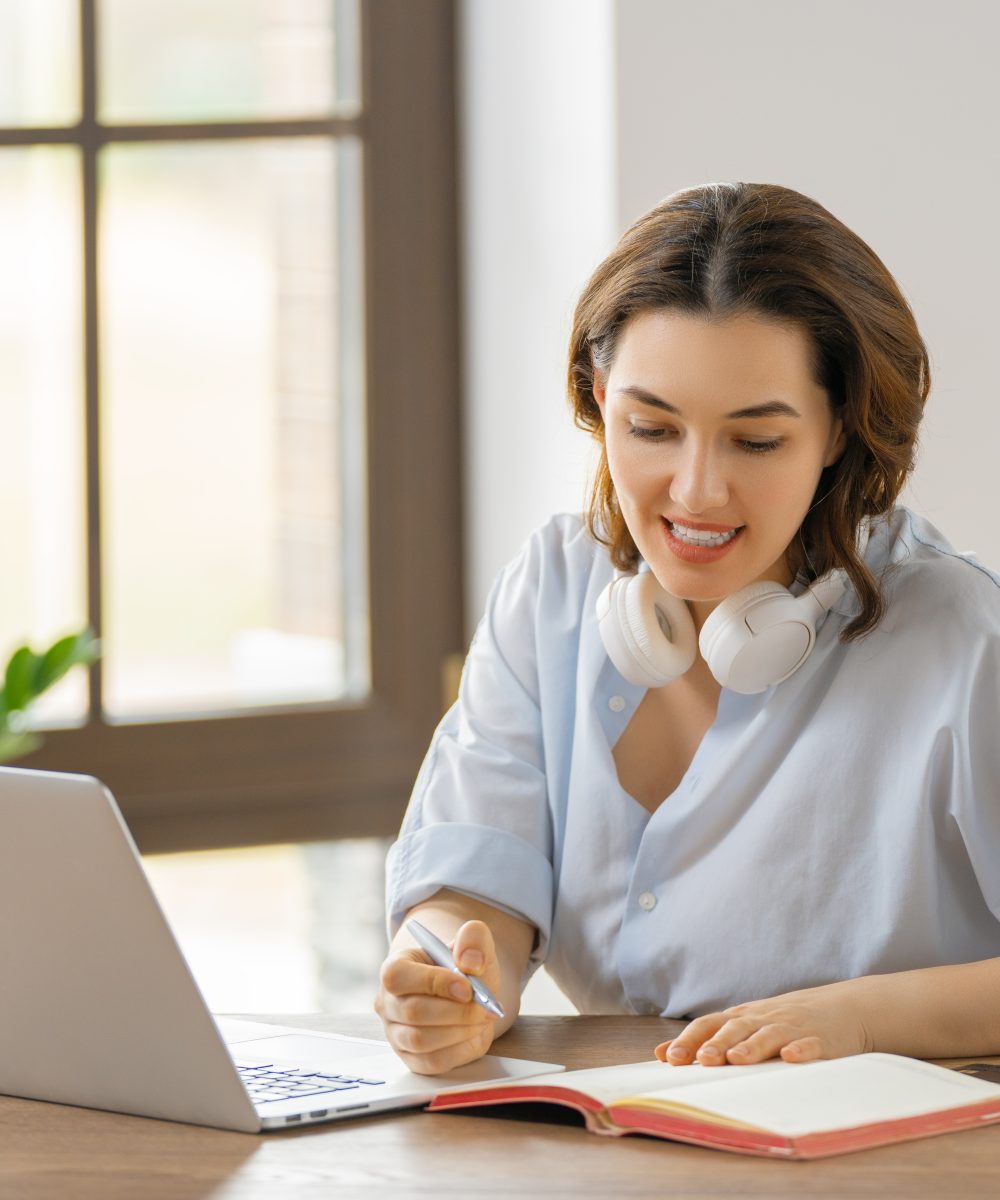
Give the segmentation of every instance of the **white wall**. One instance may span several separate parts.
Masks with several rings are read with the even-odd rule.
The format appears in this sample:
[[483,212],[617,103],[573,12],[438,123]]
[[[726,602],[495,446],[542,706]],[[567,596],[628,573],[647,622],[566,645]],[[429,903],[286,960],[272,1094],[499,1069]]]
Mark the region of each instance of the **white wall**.
[[613,49],[611,0],[464,0],[460,10],[460,98],[463,205],[467,610],[470,633],[481,612],[492,579],[532,529],[554,511],[582,509],[591,442],[574,427],[565,398],[564,369],[573,305],[586,279],[617,237],[613,167]]
[[1000,84],[995,62],[1000,6],[990,0],[703,0],[695,4],[649,0],[620,0],[616,6],[618,215],[623,226],[677,188],[711,180],[739,179],[781,183],[813,196],[868,242],[893,273],[910,302],[931,355],[932,384],[917,467],[904,500],[938,524],[959,549],[973,549],[989,565],[1000,568],[1000,530],[994,514],[1000,446],[997,347],[1000,228],[996,219],[1000,161],[996,148]]
[[535,0],[464,0],[462,7],[465,296],[467,507],[467,600],[470,628],[480,613],[490,581],[532,528],[557,508],[580,508],[589,453],[585,437],[573,428],[564,401],[563,367],[573,301],[591,269],[631,221],[667,193],[691,184],[728,178],[783,183],[817,199],[872,245],[904,288],[929,347],[934,377],[918,468],[905,499],[933,519],[957,545],[1000,568],[1000,530],[991,512],[1000,427],[995,356],[1000,231],[994,218],[1000,173],[995,145],[999,87],[994,63],[1000,8],[990,0]]

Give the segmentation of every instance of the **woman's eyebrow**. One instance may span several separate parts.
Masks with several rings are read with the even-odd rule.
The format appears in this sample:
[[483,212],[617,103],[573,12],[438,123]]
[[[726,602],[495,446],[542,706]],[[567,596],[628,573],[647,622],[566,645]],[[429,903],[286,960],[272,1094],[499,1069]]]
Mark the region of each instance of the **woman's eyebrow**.
[[727,419],[739,419],[763,417],[780,416],[799,418],[801,414],[785,401],[773,400],[761,404],[744,408],[727,414]]
[[[748,406],[727,414],[725,419],[734,420],[780,416],[798,418],[802,415],[785,401],[771,400],[758,405]],[[621,394],[629,396],[643,403],[678,416],[683,415],[679,409],[641,387],[633,385],[626,385],[615,389]]]

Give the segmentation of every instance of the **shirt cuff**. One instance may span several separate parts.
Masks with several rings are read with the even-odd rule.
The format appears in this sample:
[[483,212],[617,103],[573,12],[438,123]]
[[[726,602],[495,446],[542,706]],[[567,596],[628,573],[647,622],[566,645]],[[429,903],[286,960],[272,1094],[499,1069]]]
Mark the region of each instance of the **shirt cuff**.
[[528,974],[545,959],[550,935],[553,891],[552,864],[536,847],[516,835],[495,828],[455,822],[441,822],[404,835],[390,849],[387,862],[387,914],[390,940],[411,908],[444,888],[470,895],[532,924],[538,929],[538,942],[533,952]]

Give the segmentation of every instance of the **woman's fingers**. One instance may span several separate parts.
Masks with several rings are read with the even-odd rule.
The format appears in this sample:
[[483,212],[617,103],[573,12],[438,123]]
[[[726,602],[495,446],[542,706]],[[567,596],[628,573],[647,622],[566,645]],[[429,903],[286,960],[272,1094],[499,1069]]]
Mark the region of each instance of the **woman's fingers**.
[[723,1013],[711,1013],[695,1019],[676,1037],[666,1044],[666,1062],[681,1064],[693,1062],[697,1050],[723,1026],[727,1019]]
[[[795,1040],[802,1031],[782,1023],[772,1023],[763,1025],[751,1034],[723,1040],[727,1061],[736,1064],[753,1064],[778,1055],[784,1047]],[[725,1028],[720,1032],[720,1036],[725,1035]]]
[[825,1057],[821,1037],[804,1035],[801,1026],[785,1021],[768,1021],[766,1017],[740,1016],[727,1018],[724,1013],[713,1013],[697,1019],[689,1024],[678,1037],[662,1043],[655,1048],[657,1059],[676,1065],[695,1063],[706,1065],[749,1065],[779,1056],[787,1062],[805,1062]]
[[492,1040],[492,1030],[484,1027],[485,1031],[478,1031],[455,1043],[438,1050],[424,1053],[413,1053],[394,1043],[390,1036],[390,1042],[398,1056],[409,1070],[426,1075],[439,1075],[479,1058],[487,1052]]
[[455,960],[460,969],[478,976],[496,963],[496,953],[494,941],[489,927],[482,921],[472,920],[464,923],[457,932],[452,949]]
[[462,1025],[437,1026],[433,1025],[415,1025],[389,1022],[386,1026],[387,1035],[395,1048],[413,1054],[426,1056],[456,1046],[462,1045],[480,1034],[478,1026]]
[[[392,953],[383,965],[374,1008],[381,1018],[390,1045],[409,1069],[422,1074],[440,1074],[481,1056],[489,1049],[495,1030],[494,1022],[485,1009],[474,1002],[470,983],[454,971],[431,963],[423,949],[412,947]],[[480,921],[465,922],[456,933],[452,952],[464,971],[481,976],[489,988],[499,987],[500,971],[490,927]]]
[[761,1021],[749,1016],[728,1016],[724,1013],[711,1013],[692,1021],[676,1038],[657,1047],[657,1056],[663,1061],[677,1065],[696,1062],[705,1065],[722,1065],[726,1063],[746,1063],[757,1062],[778,1052],[783,1044],[794,1035],[788,1028],[769,1024],[762,1028]]
[[402,955],[387,960],[381,971],[381,984],[374,1007],[384,1022],[409,1025],[464,1026],[475,1024],[485,1016],[485,1011],[478,1006],[470,1003],[472,993],[469,984],[447,969],[415,961]]
[[870,1002],[864,978],[817,987],[735,1005],[722,1012],[711,1013],[691,1021],[677,1037],[660,1044],[655,1052],[658,1059],[674,1064],[697,1063],[707,1065],[750,1064],[778,1057],[790,1064],[862,1053],[872,1049],[875,1044],[865,1021]]
[[748,1017],[738,1017],[726,1019],[722,1016],[723,1022],[712,1035],[698,1047],[695,1053],[696,1061],[708,1065],[718,1065],[724,1063],[730,1050],[734,1048],[759,1031],[759,1023]]
[[791,1062],[799,1062],[812,1061],[825,1057],[823,1044],[820,1038],[815,1036],[799,1037],[781,1048],[781,1056],[783,1060]]
[[387,959],[380,972],[380,983],[383,990],[397,996],[412,995],[435,996],[463,1003],[472,998],[471,986],[453,971],[431,964],[422,950],[416,949],[404,951]]
[[375,1008],[384,1021],[412,1025],[451,1026],[467,1026],[475,1024],[487,1017],[486,1011],[477,1005],[461,1003],[456,1000],[442,999],[420,995],[398,996],[383,991],[377,996]]

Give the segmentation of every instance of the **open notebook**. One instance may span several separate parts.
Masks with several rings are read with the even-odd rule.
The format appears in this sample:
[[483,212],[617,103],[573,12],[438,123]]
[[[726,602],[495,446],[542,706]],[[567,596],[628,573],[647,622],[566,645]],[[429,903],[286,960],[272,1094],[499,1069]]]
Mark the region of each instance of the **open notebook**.
[[616,1136],[639,1133],[740,1152],[786,1158],[812,1158],[1000,1121],[1000,1085],[906,1057],[876,1053],[803,1064],[772,1061],[753,1066],[715,1067],[666,1065],[660,1061],[568,1072],[438,1095],[430,1106],[433,1111],[527,1101],[552,1103],[578,1109],[592,1133]]

